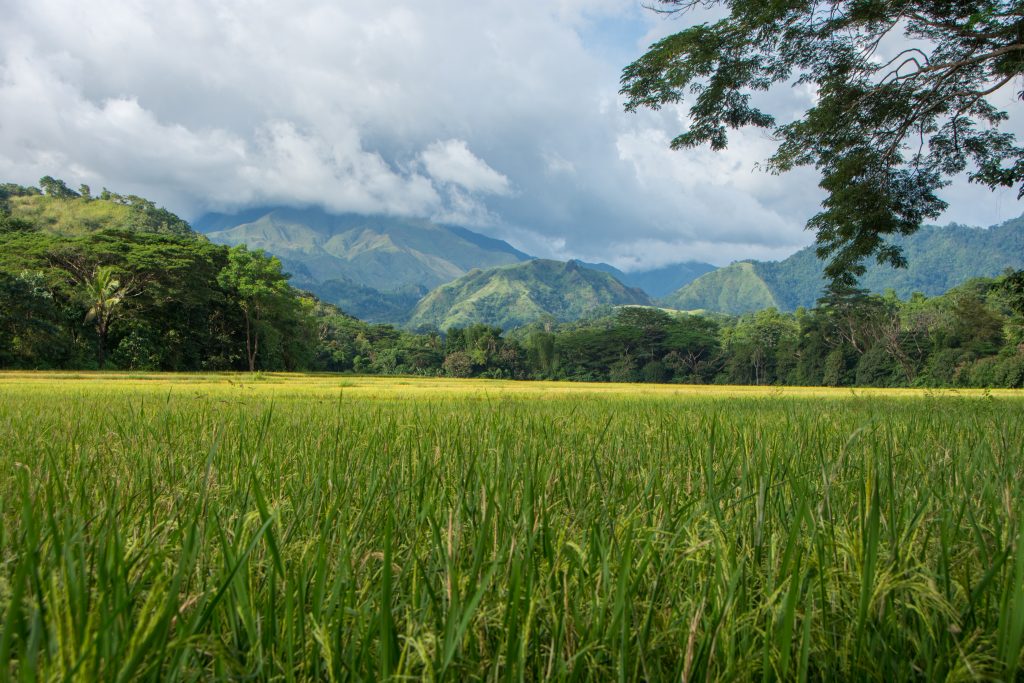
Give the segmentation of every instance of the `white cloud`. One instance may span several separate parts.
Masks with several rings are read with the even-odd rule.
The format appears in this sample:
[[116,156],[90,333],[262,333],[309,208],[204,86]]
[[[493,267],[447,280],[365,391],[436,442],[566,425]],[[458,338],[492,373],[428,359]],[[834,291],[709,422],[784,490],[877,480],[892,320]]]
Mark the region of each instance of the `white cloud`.
[[546,172],[549,174],[576,174],[576,168],[573,162],[566,159],[556,152],[544,152],[542,155],[545,165]]
[[470,192],[479,192],[489,194],[507,195],[510,191],[509,181],[507,177],[493,169],[485,162],[473,154],[464,140],[451,139],[446,141],[438,141],[431,144],[421,153],[420,158],[428,174],[437,181],[456,185]]
[[440,197],[428,179],[416,173],[399,173],[377,153],[364,150],[356,130],[343,128],[335,132],[332,140],[301,133],[291,123],[282,121],[270,124],[260,132],[254,154],[237,171],[249,193],[240,203],[278,203],[297,202],[309,204],[322,204],[327,208],[342,212],[423,215],[439,209]]
[[432,220],[441,223],[481,228],[493,227],[500,222],[500,218],[488,209],[483,202],[457,187],[448,187],[446,200],[443,208],[437,211],[431,216]]
[[[758,133],[741,133],[727,153],[669,151],[666,142],[686,124],[678,109],[626,115],[617,96],[620,69],[653,39],[683,27],[644,11],[639,0],[478,0],[395,0],[384,5],[353,0],[296,0],[286,3],[186,0],[167,3],[114,0],[9,0],[0,29],[0,179],[31,184],[44,174],[150,197],[191,218],[204,211],[270,203],[321,204],[333,210],[419,215],[477,227],[542,256],[579,256],[617,262],[662,262],[666,256],[704,254],[717,261],[776,253],[810,241],[801,226],[817,209],[816,179],[809,171],[774,178],[751,170],[772,148]],[[801,112],[813,93],[781,91],[771,102],[785,111]]]
[[[670,150],[668,134],[657,128],[639,128],[618,136],[617,146],[620,159],[632,166],[637,183],[650,195],[663,198],[660,203],[651,204],[652,220],[674,226],[663,234],[653,236],[650,250],[660,256],[666,253],[665,247],[653,247],[658,243],[671,247],[670,232],[678,233],[700,258],[720,263],[759,254],[766,256],[783,251],[791,252],[810,242],[811,236],[803,230],[804,216],[813,215],[822,194],[815,188],[813,175],[803,170],[783,177],[770,175],[755,168],[755,164],[771,155],[771,143],[756,131],[742,131],[733,135],[730,147],[720,152],[703,149],[688,150],[684,153]],[[806,186],[802,191],[794,192],[794,179],[801,179]],[[635,243],[640,246],[646,236],[642,235]],[[634,254],[637,249],[625,249]]]
[[95,104],[60,79],[41,61],[24,58],[8,60],[0,84],[0,102],[17,102],[19,106],[6,110],[0,123],[0,172],[28,183],[45,174],[73,172],[74,181],[142,192],[172,204],[183,196],[199,196],[205,205],[229,208],[255,203],[318,203],[339,211],[423,215],[439,209],[442,201],[430,181],[422,175],[394,170],[379,154],[364,149],[356,129],[345,124],[331,130],[331,139],[300,133],[290,121],[272,121],[259,125],[248,138],[222,128],[192,130],[181,124],[161,122],[153,111],[143,108],[136,97],[111,98]]

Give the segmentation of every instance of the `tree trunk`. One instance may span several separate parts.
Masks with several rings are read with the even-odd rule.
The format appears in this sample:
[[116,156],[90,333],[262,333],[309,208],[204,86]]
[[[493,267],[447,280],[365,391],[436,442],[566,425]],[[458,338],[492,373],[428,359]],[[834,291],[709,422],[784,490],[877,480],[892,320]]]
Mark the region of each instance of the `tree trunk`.
[[246,326],[246,343],[247,359],[250,373],[255,371],[255,350],[253,349],[251,327],[250,317],[248,311],[244,311],[244,314]]
[[259,342],[259,331],[261,319],[261,308],[258,303],[254,307],[254,323],[252,330],[252,341],[253,339],[252,354],[250,360],[250,371],[255,373],[255,362],[258,354]]
[[105,346],[107,331],[106,326],[101,324],[97,328],[98,339],[97,348],[98,367],[100,370],[104,369],[105,361]]

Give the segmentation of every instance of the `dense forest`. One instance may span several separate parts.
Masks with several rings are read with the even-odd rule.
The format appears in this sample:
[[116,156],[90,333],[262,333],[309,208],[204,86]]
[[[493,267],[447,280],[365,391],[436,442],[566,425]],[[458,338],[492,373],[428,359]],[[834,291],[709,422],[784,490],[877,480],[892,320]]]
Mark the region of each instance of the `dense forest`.
[[914,295],[906,300],[849,288],[828,290],[815,307],[784,313],[771,308],[740,316],[698,316],[639,306],[605,307],[574,323],[542,322],[505,333],[498,327],[479,325],[414,334],[391,326],[362,322],[290,285],[279,260],[259,250],[214,245],[173,214],[141,198],[104,191],[95,197],[86,186],[72,191],[62,181],[46,177],[39,188],[0,185],[0,367],[193,371],[242,370],[289,370],[566,380],[858,386],[972,386],[1017,387],[1024,385],[1024,270],[970,281],[937,297]]

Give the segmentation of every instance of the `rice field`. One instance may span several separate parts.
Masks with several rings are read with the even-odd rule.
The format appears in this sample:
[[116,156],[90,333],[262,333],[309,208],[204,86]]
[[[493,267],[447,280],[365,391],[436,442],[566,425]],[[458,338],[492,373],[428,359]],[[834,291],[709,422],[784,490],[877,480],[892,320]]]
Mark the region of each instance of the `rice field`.
[[1024,396],[1013,392],[928,392],[503,382],[281,375],[172,375],[0,373],[0,677],[18,680],[685,680],[1021,680],[1024,675]]

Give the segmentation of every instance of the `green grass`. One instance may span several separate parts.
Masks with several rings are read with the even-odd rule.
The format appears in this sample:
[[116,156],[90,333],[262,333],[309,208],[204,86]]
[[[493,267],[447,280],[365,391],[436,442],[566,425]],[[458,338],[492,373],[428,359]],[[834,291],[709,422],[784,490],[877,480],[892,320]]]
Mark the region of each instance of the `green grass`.
[[1020,679],[1024,636],[1024,400],[1013,394],[710,389],[400,380],[279,376],[154,376],[150,381],[83,373],[79,377],[0,374],[0,674],[23,680],[343,680],[379,678],[637,680]]
[[65,235],[78,235],[98,230],[102,228],[126,228],[133,224],[133,213],[130,207],[110,201],[97,199],[92,201],[70,200],[61,200],[50,197],[36,195],[10,198],[12,213],[15,217],[28,221],[49,231]]

